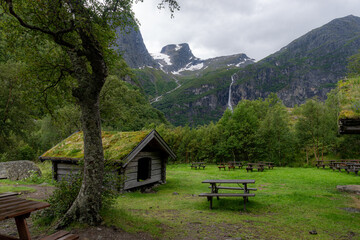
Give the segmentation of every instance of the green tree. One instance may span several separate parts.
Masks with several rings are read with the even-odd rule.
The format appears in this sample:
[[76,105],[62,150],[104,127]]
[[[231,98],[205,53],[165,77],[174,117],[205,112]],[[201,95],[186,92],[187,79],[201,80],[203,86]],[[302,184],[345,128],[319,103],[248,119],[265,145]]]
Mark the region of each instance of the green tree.
[[258,140],[256,137],[256,133],[258,130],[260,122],[266,112],[266,103],[261,100],[251,101],[247,100],[243,100],[236,106],[232,114],[230,110],[226,110],[223,116],[219,121],[217,125],[219,129],[219,142],[217,146],[217,152],[219,159],[225,159],[229,161],[242,160],[252,161],[253,160],[257,160],[259,157],[256,146],[258,144]]
[[283,104],[279,101],[273,101],[273,99],[266,99],[269,103],[269,108],[264,119],[261,121],[260,126],[258,132],[258,139],[260,139],[260,143],[258,146],[259,150],[264,159],[271,161],[278,165],[287,165],[292,158],[293,146],[293,140],[292,132],[290,126],[289,116],[287,110]]
[[349,58],[349,62],[347,67],[348,69],[348,75],[349,77],[353,77],[360,76],[360,52],[354,55]]
[[6,62],[0,63],[0,87],[1,85],[0,94],[0,151],[4,156],[4,160],[13,160],[24,159],[24,157],[31,160],[34,156],[34,153],[32,156],[28,154],[25,156],[21,153],[23,148],[27,143],[26,139],[28,131],[30,131],[34,126],[34,122],[32,121],[30,108],[28,107],[29,103],[25,101],[26,92],[22,87],[21,75],[20,77],[18,70],[23,68],[24,64],[13,62],[11,59]]
[[333,144],[335,140],[336,136],[336,132],[337,127],[336,122],[337,114],[336,107],[332,105],[329,100],[328,105],[324,103],[315,100],[308,100],[306,103],[299,107],[298,111],[299,115],[299,118],[295,126],[296,135],[301,147],[306,151],[307,155],[307,163],[309,163],[308,155],[311,150],[314,155],[316,160],[323,159],[324,154]]
[[[64,64],[57,65],[54,83],[49,83],[49,87],[54,86],[69,79],[71,91],[81,109],[81,124],[84,135],[84,171],[82,184],[78,196],[59,225],[64,226],[75,220],[81,222],[95,225],[101,222],[100,210],[101,206],[101,197],[104,167],[104,160],[101,136],[99,101],[100,92],[108,75],[108,65],[112,58],[110,45],[114,37],[114,28],[119,26],[124,27],[131,24],[133,16],[131,8],[133,4],[132,0],[119,1],[115,0],[104,1],[88,0],[65,0],[55,1],[51,0],[41,1],[0,0],[2,11],[14,18],[8,19],[9,24],[15,25],[15,21],[23,28],[18,31],[28,33],[27,40],[43,42],[47,42],[56,49],[63,58]],[[168,3],[171,11],[179,8],[176,1],[170,0],[161,0],[160,7]]]

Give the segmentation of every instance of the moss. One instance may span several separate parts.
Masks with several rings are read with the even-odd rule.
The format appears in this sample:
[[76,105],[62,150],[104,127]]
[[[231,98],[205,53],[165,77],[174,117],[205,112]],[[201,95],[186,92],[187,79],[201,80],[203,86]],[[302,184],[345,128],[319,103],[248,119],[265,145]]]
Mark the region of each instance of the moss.
[[[102,131],[102,139],[105,159],[110,160],[121,160],[125,157],[152,131],[148,130],[132,132],[130,132]],[[61,142],[57,145],[42,155],[42,157],[55,157],[78,158],[84,158],[83,133],[81,132],[77,132]]]
[[342,81],[338,82],[339,95],[341,107],[341,111],[339,115],[339,119],[360,119],[360,77],[354,77],[356,78],[352,78]]

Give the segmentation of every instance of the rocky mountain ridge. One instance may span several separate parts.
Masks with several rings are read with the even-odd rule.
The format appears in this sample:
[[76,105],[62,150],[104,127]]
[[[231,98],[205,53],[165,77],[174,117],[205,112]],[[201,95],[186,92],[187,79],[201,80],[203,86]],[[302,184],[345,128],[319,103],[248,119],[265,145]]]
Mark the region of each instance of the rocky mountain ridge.
[[[321,100],[325,100],[328,92],[335,87],[337,82],[345,77],[347,73],[348,58],[358,52],[360,48],[360,18],[352,15],[342,18],[336,19],[323,26],[313,30],[292,42],[282,49],[258,62],[236,70],[222,69],[223,73],[219,74],[220,70],[213,71],[200,77],[193,78],[172,94],[177,97],[167,96],[154,106],[165,113],[168,119],[176,125],[181,125],[185,123],[189,123],[194,125],[206,123],[219,118],[229,105],[228,100],[234,106],[243,99],[251,99],[265,98],[271,93],[276,93],[286,106],[292,106],[304,103],[308,98],[317,97]],[[178,116],[185,116],[180,122]],[[235,80],[230,89],[233,78]]]
[[269,56],[253,65],[239,71],[236,75],[237,80],[233,87],[233,103],[235,104],[242,99],[254,99],[267,97],[270,93],[275,92],[283,101],[286,106],[291,107],[297,104],[302,104],[308,99],[316,96],[321,100],[325,100],[328,92],[335,87],[337,82],[345,77],[347,73],[348,58],[358,52],[360,48],[360,18],[351,15],[343,18],[336,19],[323,26],[313,30],[299,38],[295,40],[279,51]]
[[242,67],[251,64],[255,62],[255,60],[250,58],[244,54],[236,54],[232,55],[213,58],[203,60],[194,56],[188,44],[186,42],[181,44],[173,44],[167,45],[163,47],[160,53],[155,53],[151,54],[154,59],[159,65],[161,70],[167,73],[171,73],[177,75],[189,75],[201,72],[207,69],[215,70],[220,68],[233,66],[238,67]]
[[[322,100],[326,99],[326,94],[333,89],[338,81],[346,76],[348,58],[358,52],[360,48],[360,18],[352,15],[342,18],[336,19],[323,26],[313,30],[292,42],[275,53],[256,63],[244,54],[240,54],[203,60],[194,56],[188,44],[171,44],[164,47],[159,54],[152,54],[152,58],[142,46],[139,54],[146,52],[146,58],[153,61],[144,61],[137,65],[138,76],[145,93],[151,98],[166,94],[158,101],[152,105],[164,112],[168,119],[176,125],[189,123],[195,125],[218,120],[229,105],[234,106],[243,99],[252,99],[265,98],[271,93],[275,93],[282,99],[286,106],[292,106],[303,103],[308,99],[316,96]],[[169,89],[177,87],[176,92]]]

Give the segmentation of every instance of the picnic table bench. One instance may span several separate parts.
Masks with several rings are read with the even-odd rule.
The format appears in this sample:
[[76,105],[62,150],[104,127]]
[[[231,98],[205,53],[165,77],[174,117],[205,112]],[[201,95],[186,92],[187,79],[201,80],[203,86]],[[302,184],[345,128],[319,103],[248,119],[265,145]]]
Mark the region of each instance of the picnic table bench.
[[348,162],[347,167],[345,170],[348,172],[346,173],[354,172],[356,176],[357,174],[358,176],[358,172],[360,171],[360,164],[358,163],[349,163]]
[[57,232],[56,232],[53,234],[45,237],[40,240],[75,240],[79,239],[79,237],[78,235],[69,233],[68,231],[61,230]]
[[268,169],[273,169],[274,167],[274,163],[272,162],[260,162],[264,164],[264,166],[268,166]]
[[239,169],[243,167],[243,163],[241,162],[236,161],[235,163],[234,161],[234,166],[238,167]]
[[219,171],[220,170],[222,169],[226,170],[226,165],[223,163],[222,163],[218,164]]
[[200,168],[198,169],[202,168],[204,170],[206,166],[205,163],[206,162],[192,162],[191,165],[191,170],[193,168],[197,169]]
[[247,172],[250,171],[252,172],[255,167],[258,171],[259,172],[263,172],[264,170],[264,168],[265,164],[261,163],[248,163],[247,169],[246,167]]
[[[17,197],[18,193],[5,193],[0,195],[0,221],[7,219],[14,218],[17,228],[19,236],[19,239],[32,239],[31,238],[30,234],[26,220],[30,215],[34,211],[45,208],[51,206],[45,202],[40,202],[24,199]],[[0,234],[0,239],[5,240],[14,239],[18,239],[13,237]]]
[[331,168],[333,164],[335,161],[336,160],[317,160],[316,167],[318,168],[322,167],[323,169],[327,166],[329,166]]
[[[247,184],[251,183],[255,183],[255,180],[251,180],[231,179],[225,179],[223,180],[205,180],[201,183],[210,183],[211,193],[203,193],[199,194],[199,197],[207,197],[207,199],[210,203],[210,209],[212,209],[212,200],[215,196],[219,201],[219,197],[242,197],[244,200],[244,210],[246,210],[246,202],[248,202],[248,198],[250,197],[254,197],[256,195],[248,192],[251,190],[258,190],[254,188],[249,188],[248,189]],[[243,191],[239,193],[219,193],[218,191],[219,189],[236,190]],[[244,186],[242,187],[237,187],[221,186],[221,184],[238,184],[238,185],[242,184]]]
[[[14,218],[17,227],[19,238],[14,237],[0,234],[0,240],[13,240],[17,239],[24,240],[31,240],[30,232],[27,224],[26,219],[30,216],[31,212],[45,208],[50,206],[50,204],[45,202],[41,202],[30,200],[25,199],[17,197],[20,193],[7,192],[0,194],[0,221],[7,219]],[[55,240],[59,239],[64,240],[74,240],[79,238],[79,235],[71,234],[66,231],[60,231],[41,239],[44,240]]]
[[235,166],[234,162],[228,162],[228,169],[230,172],[230,169],[235,170]]

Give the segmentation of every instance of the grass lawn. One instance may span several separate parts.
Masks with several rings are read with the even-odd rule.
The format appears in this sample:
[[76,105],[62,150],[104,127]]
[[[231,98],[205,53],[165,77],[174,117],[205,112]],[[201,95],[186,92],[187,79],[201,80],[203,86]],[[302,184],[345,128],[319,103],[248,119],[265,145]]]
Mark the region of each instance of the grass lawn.
[[[276,168],[262,172],[255,171],[247,173],[245,169],[237,169],[233,171],[219,171],[215,165],[208,165],[205,170],[195,170],[184,164],[182,165],[167,165],[167,183],[156,188],[157,192],[145,194],[139,192],[127,193],[118,197],[113,208],[103,213],[106,224],[120,227],[128,231],[143,231],[150,232],[154,237],[166,239],[229,239],[233,238],[250,239],[360,239],[360,212],[350,213],[345,208],[360,209],[360,196],[336,191],[336,185],[345,185],[360,184],[360,177],[353,174],[335,172],[328,169],[304,168]],[[209,210],[209,203],[206,198],[197,197],[199,193],[210,192],[209,185],[200,183],[207,179],[255,179],[257,183],[249,185],[258,189],[248,203],[246,212],[243,211],[243,198],[223,198],[219,200],[213,199],[213,209]],[[316,236],[309,234],[314,230],[318,232]]]

